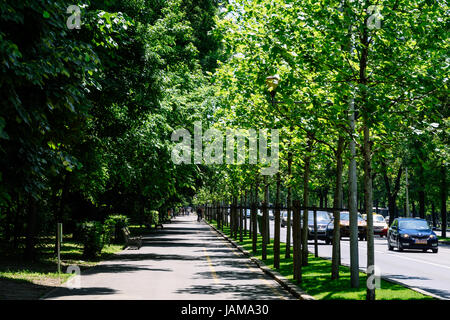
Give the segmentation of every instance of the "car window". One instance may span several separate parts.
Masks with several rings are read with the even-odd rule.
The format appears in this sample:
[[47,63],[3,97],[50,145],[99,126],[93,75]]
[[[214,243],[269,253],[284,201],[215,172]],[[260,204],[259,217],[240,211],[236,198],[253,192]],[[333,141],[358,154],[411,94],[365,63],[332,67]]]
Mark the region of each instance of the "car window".
[[399,223],[399,227],[402,229],[407,229],[422,230],[426,230],[430,229],[427,222],[424,220],[406,220],[404,221],[400,221]]
[[[328,222],[331,220],[327,212],[321,211],[317,211],[317,221],[320,222]],[[314,214],[311,210],[309,213],[308,211],[308,220],[311,224],[314,220]]]
[[385,222],[385,220],[383,216],[379,215],[374,215],[373,218],[375,222]]

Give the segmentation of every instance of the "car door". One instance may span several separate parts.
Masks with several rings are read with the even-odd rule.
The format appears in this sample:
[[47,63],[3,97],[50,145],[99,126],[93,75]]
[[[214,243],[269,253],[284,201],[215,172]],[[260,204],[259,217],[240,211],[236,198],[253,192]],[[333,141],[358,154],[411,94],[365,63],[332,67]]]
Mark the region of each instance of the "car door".
[[389,240],[391,245],[395,245],[397,244],[398,234],[398,221],[399,220],[395,219],[391,226],[391,227],[389,231]]

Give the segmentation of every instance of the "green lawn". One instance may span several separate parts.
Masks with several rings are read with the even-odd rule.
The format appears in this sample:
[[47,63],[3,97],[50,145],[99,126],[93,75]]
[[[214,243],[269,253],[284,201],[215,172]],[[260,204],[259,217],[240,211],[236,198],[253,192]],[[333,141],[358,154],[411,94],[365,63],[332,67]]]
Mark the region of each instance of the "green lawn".
[[444,237],[438,236],[438,239],[442,241],[450,243],[450,237]]
[[[366,290],[365,286],[367,278],[365,273],[360,273],[360,288],[351,288],[350,283],[350,269],[345,266],[340,266],[340,278],[337,280],[331,280],[331,261],[323,258],[316,258],[310,254],[308,266],[302,267],[302,283],[299,287],[310,295],[317,299],[330,300],[336,299],[365,300]],[[435,298],[424,295],[400,285],[383,280],[381,280],[380,288],[376,290],[376,300],[426,300]],[[284,258],[284,254],[286,246],[285,243],[281,243],[281,250],[280,269],[276,270],[292,282],[294,282],[292,273],[293,267],[292,256],[289,260]],[[273,239],[267,248],[267,258],[264,262],[267,266],[273,269]],[[241,242],[237,240],[236,242],[252,254],[252,240],[247,237]],[[261,250],[261,236],[258,234],[258,240],[257,251],[254,256],[262,261]],[[225,226],[223,231],[228,237],[230,234],[230,228]],[[217,228],[216,221],[211,223]]]
[[32,262],[27,262],[22,259],[23,246],[19,246],[17,251],[13,252],[8,248],[3,245],[0,249],[0,254],[2,258],[0,261],[0,300],[9,298],[20,299],[34,299],[39,297],[53,288],[60,285],[69,279],[71,275],[64,272],[69,265],[77,265],[82,271],[97,264],[123,249],[123,245],[110,245],[103,248],[101,256],[93,260],[85,261],[82,256],[83,250],[83,246],[71,240],[71,235],[66,235],[61,248],[61,273],[57,273],[57,258],[54,252],[54,247],[55,237],[41,237],[39,240],[38,252],[36,260]]

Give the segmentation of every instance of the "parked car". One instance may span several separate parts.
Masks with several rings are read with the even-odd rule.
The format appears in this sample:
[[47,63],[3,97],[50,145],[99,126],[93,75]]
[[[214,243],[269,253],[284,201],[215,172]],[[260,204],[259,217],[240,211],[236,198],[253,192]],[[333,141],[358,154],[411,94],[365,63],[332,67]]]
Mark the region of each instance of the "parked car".
[[[349,237],[350,235],[350,226],[349,219],[350,215],[349,212],[341,212],[340,215],[340,236],[343,237]],[[363,217],[358,212],[358,237],[361,241],[367,239],[367,224]],[[333,233],[334,225],[332,221],[328,226],[329,232],[327,233],[331,234],[331,238]]]
[[[320,240],[324,240],[327,244],[331,243],[332,232],[330,236],[328,225],[333,222],[329,213],[325,211],[317,211],[317,238]],[[314,239],[314,211],[308,211],[308,239]]]
[[[287,225],[287,210],[281,210],[281,227],[286,227]],[[292,218],[292,212],[291,214],[291,220]]]
[[395,246],[399,251],[403,251],[405,249],[421,249],[425,252],[430,248],[434,254],[438,252],[438,239],[435,233],[431,229],[426,220],[415,218],[396,218],[393,222],[388,232],[388,249],[393,250]]
[[[373,216],[373,225],[374,233],[375,235],[379,235],[380,237],[387,236],[388,225],[383,215],[379,214],[376,214],[374,211]],[[361,215],[366,222],[367,222],[367,218],[366,214]]]

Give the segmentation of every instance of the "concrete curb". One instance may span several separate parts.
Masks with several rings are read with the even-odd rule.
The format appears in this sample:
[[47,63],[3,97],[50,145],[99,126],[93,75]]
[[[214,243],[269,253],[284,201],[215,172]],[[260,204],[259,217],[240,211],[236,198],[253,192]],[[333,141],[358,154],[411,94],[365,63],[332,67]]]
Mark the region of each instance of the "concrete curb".
[[286,278],[278,272],[271,269],[263,262],[256,258],[251,255],[251,253],[246,250],[241,246],[231,239],[221,231],[209,223],[205,221],[208,225],[225,239],[247,257],[255,264],[266,274],[268,275],[276,281],[285,289],[295,297],[300,300],[316,300],[315,298],[300,289]]

